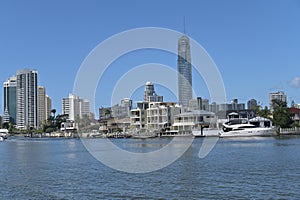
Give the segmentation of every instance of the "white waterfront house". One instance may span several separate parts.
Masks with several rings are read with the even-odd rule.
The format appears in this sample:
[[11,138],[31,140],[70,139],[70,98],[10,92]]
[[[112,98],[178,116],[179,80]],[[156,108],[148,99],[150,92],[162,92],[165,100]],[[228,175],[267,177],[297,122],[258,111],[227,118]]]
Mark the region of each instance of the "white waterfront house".
[[175,104],[177,103],[173,102],[149,102],[149,107],[147,110],[147,127],[148,129],[161,130],[170,127],[174,121],[174,116],[180,113],[181,107]]
[[149,105],[149,103],[147,102],[138,102],[137,104],[137,108],[133,109],[130,110],[130,124],[132,128],[141,129],[142,129],[146,128],[147,120],[147,111],[146,111]]
[[172,126],[172,131],[183,132],[188,132],[193,130],[194,129],[198,129],[202,126],[207,126],[216,127],[217,119],[216,114],[212,112],[210,112],[203,110],[196,110],[192,111],[186,112],[176,115],[174,118],[174,122]]

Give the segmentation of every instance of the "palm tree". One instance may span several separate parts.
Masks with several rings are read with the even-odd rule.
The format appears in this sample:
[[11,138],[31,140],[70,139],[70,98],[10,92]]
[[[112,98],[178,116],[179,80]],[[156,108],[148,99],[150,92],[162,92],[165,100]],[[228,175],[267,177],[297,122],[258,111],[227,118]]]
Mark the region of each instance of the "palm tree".
[[53,115],[54,120],[55,119],[56,109],[52,109],[51,112]]

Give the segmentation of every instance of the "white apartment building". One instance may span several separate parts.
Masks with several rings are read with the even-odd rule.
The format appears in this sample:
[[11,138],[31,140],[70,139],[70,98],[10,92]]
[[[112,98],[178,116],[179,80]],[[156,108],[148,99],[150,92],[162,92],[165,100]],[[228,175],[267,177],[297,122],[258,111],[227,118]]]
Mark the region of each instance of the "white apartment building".
[[130,110],[130,124],[132,128],[141,129],[142,129],[146,128],[147,120],[147,109],[149,105],[149,102],[137,102],[137,108],[133,109]]
[[282,101],[283,102],[287,102],[287,98],[284,92],[282,91],[277,91],[279,92],[275,92],[269,93],[269,100],[270,110],[273,111],[274,109],[273,100],[277,99],[278,100]]
[[171,127],[175,115],[180,113],[181,108],[180,106],[176,106],[176,102],[151,102],[149,103],[149,107],[147,110],[147,128],[150,129],[160,130]]
[[90,114],[90,102],[88,100],[84,99],[80,99],[79,104],[79,114],[80,118],[83,118],[84,116],[88,116],[89,118]]
[[27,127],[38,128],[39,124],[38,107],[38,89],[37,85],[38,79],[38,72],[35,70],[25,69],[23,70],[17,71],[17,88],[16,92],[17,102],[17,127],[20,129],[26,129]]
[[51,116],[52,106],[52,99],[46,94],[45,100],[45,104],[46,108],[45,107],[46,113],[46,119],[47,119]]
[[90,112],[90,104],[89,100],[84,99],[80,99],[80,97],[70,93],[68,98],[63,98],[62,101],[62,114],[68,114],[69,116],[69,120],[73,120],[74,121],[76,117],[80,117],[81,118],[86,115],[89,116]]

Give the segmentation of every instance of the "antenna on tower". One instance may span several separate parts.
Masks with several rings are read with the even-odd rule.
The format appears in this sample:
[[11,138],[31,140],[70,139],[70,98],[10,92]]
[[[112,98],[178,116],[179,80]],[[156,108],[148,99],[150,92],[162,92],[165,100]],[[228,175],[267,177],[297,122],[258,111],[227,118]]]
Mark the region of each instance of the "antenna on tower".
[[184,34],[186,34],[186,28],[185,15],[184,18]]

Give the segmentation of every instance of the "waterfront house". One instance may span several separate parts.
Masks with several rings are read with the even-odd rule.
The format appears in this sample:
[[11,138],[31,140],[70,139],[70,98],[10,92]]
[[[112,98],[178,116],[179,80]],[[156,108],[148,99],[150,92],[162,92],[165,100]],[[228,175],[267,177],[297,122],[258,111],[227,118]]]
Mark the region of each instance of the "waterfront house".
[[174,121],[174,115],[176,115],[180,113],[181,107],[174,102],[149,102],[149,107],[147,110],[147,128],[150,129],[158,130],[169,129]]
[[289,112],[291,113],[291,117],[292,119],[295,123],[296,124],[300,125],[300,109],[298,108],[296,108],[292,107],[294,108],[289,108]]
[[138,129],[142,129],[146,128],[147,120],[147,113],[146,111],[149,106],[149,102],[138,102],[137,104],[137,108],[130,110],[130,124],[132,128]]
[[193,111],[185,112],[177,115],[175,116],[173,125],[172,126],[172,131],[183,132],[190,132],[194,129],[198,129],[202,126],[203,127],[216,127],[217,119],[216,115],[215,113],[202,110],[195,110]]

